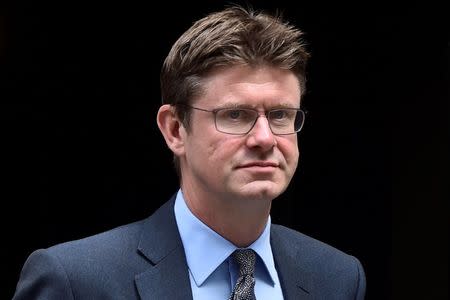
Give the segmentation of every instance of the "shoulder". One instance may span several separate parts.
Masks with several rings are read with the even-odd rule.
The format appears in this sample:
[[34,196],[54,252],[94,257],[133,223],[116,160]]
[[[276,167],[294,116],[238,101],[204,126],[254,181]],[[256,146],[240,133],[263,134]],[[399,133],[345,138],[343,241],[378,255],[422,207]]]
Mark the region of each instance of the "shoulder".
[[[103,286],[110,285],[113,291],[117,284],[111,281],[113,277],[120,278],[124,281],[129,281],[127,274],[129,269],[129,265],[134,265],[135,269],[139,264],[137,255],[134,255],[140,232],[142,221],[123,226],[86,238],[62,243],[49,248],[36,250],[28,257],[24,265],[16,288],[16,292],[13,299],[27,299],[34,297],[41,299],[73,299],[79,296],[90,298],[99,296],[98,282],[103,282]],[[122,274],[117,277],[113,274]]]
[[334,259],[339,259],[346,260],[350,258],[350,256],[344,252],[326,243],[307,235],[297,231],[281,225],[272,224],[271,233],[272,240],[276,239],[276,241],[281,247],[285,247],[289,252],[296,253],[314,253],[314,258],[318,259],[326,257],[334,257]]
[[[161,220],[170,219],[171,213],[171,202],[169,201],[148,218],[112,229],[92,236],[55,245],[51,247],[34,251],[27,259],[24,265],[17,285],[14,299],[28,299],[38,291],[38,299],[71,299],[75,298],[90,299],[103,299],[107,298],[122,299],[132,299],[137,297],[134,281],[135,276],[147,270],[152,263],[145,254],[144,250],[151,252],[156,249],[166,240],[174,240],[172,234]],[[145,239],[144,248],[141,245]]]
[[[133,259],[141,262],[141,256],[137,254],[142,242],[145,242],[148,248],[153,244],[160,244],[172,232],[167,229],[171,223],[173,205],[173,201],[169,201],[165,203],[150,216],[148,218],[117,227],[101,233],[84,238],[55,245],[45,250],[48,254],[59,258],[67,263],[73,263],[78,266],[81,260],[88,264],[93,260],[97,266],[102,263],[113,266],[121,263],[121,261],[126,260],[128,265],[133,263]],[[90,268],[93,268],[91,263]]]
[[307,235],[280,225],[272,225],[271,232],[271,238],[272,248],[276,261],[289,265],[292,270],[300,271],[307,274],[312,286],[321,287],[322,292],[326,293],[328,288],[330,295],[340,289],[344,289],[347,291],[356,291],[355,293],[359,295],[363,295],[365,290],[365,275],[362,265],[358,259],[354,256],[344,252],[332,246]]
[[92,257],[97,257],[100,259],[107,259],[109,255],[114,256],[117,254],[122,254],[137,248],[142,229],[142,225],[145,220],[139,221],[117,227],[113,229],[81,239],[70,241],[55,245],[47,249],[46,252],[57,257],[66,256],[75,259],[79,257],[87,258]]
[[34,262],[40,264],[47,262],[42,267],[53,268],[56,270],[64,270],[64,273],[70,278],[97,280],[96,276],[110,272],[116,273],[119,269],[124,274],[130,269],[135,269],[142,263],[142,259],[136,251],[142,231],[142,227],[145,220],[140,221],[118,227],[92,236],[55,245],[46,249],[40,249],[33,252],[28,259],[26,263],[30,263]]

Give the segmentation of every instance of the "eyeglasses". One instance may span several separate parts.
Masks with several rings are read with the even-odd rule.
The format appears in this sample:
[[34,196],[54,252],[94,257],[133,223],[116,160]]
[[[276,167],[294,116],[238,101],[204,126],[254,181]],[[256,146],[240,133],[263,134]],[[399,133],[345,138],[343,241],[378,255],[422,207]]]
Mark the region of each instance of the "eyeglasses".
[[301,109],[293,108],[280,108],[267,111],[262,114],[258,110],[247,108],[223,108],[211,110],[204,109],[185,104],[178,104],[200,111],[209,112],[214,114],[216,130],[223,133],[237,135],[244,135],[249,133],[255,125],[258,118],[263,115],[267,118],[269,126],[273,134],[278,135],[287,135],[299,132],[303,126],[305,117],[305,113]]

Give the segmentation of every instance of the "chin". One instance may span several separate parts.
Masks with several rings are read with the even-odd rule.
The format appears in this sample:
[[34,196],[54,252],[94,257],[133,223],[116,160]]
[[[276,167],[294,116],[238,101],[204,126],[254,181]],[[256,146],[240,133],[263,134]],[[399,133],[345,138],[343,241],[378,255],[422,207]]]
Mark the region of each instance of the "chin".
[[240,195],[246,198],[250,198],[260,200],[272,200],[280,195],[285,189],[279,184],[269,181],[270,182],[264,181],[255,181],[245,185],[241,188]]

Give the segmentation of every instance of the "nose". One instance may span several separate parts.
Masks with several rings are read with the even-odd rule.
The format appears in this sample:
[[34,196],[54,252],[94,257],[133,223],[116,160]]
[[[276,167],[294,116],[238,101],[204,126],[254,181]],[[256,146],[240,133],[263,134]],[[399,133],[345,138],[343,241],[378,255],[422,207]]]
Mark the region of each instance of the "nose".
[[260,115],[257,119],[255,124],[251,131],[247,134],[247,144],[249,148],[258,147],[264,150],[269,150],[276,145],[276,140],[274,135],[270,127],[268,120],[264,115]]

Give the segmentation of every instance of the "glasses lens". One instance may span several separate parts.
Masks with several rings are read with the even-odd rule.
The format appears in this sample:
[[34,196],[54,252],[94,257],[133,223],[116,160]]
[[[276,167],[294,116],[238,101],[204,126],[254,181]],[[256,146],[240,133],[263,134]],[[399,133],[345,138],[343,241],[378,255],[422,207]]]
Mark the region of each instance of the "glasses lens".
[[297,110],[296,117],[294,125],[295,132],[300,132],[304,124],[305,116],[305,115],[304,111],[300,110]]
[[280,109],[274,110],[269,112],[268,117],[272,131],[275,134],[283,135],[286,134],[292,134],[301,130],[303,124],[304,116],[303,111],[296,109]]
[[249,109],[242,109],[221,109],[216,111],[216,124],[217,130],[225,133],[234,134],[246,134],[252,127],[258,115],[256,111]]

